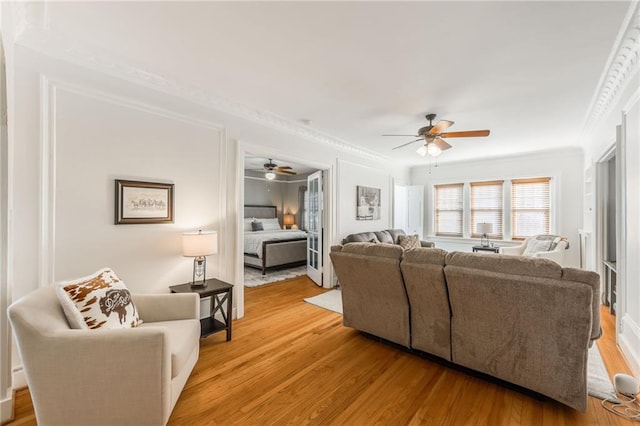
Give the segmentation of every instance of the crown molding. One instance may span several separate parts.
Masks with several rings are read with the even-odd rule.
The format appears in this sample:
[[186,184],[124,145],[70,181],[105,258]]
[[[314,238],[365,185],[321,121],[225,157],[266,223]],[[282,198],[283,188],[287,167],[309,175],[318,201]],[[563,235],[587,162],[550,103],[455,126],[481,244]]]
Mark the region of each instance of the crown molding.
[[167,78],[125,60],[112,52],[85,43],[49,29],[47,9],[46,2],[38,3],[19,4],[14,13],[17,23],[15,36],[16,44],[26,47],[43,55],[67,62],[124,80],[133,84],[139,85],[177,97],[199,105],[241,118],[324,145],[360,156],[381,161],[389,161],[388,157],[352,144],[347,141],[330,135],[269,111],[256,108],[238,101],[211,93],[206,90],[182,81]]
[[583,137],[589,134],[609,112],[610,108],[614,105],[634,74],[638,71],[640,60],[640,2],[634,0],[631,4],[603,71],[595,93],[588,110],[582,133]]

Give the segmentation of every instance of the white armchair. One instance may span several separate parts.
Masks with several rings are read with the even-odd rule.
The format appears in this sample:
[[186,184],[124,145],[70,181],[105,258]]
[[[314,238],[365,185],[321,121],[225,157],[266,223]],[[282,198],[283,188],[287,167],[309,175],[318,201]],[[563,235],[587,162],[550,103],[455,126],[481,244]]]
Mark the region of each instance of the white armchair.
[[197,294],[176,294],[132,295],[143,323],[136,328],[108,330],[91,330],[71,329],[55,294],[54,285],[39,289],[16,301],[9,308],[8,313],[20,354],[33,403],[38,425],[165,425],[178,398],[198,358],[200,333],[199,310],[199,299]]
[[[559,237],[555,235],[535,235],[525,239],[521,245],[509,247],[501,247],[499,253],[507,255],[525,256],[550,259],[561,265],[564,265],[564,261],[565,251],[569,246],[567,239],[563,237]],[[553,249],[549,250],[549,245],[553,243],[558,237],[559,239]],[[543,251],[539,251],[541,247]]]

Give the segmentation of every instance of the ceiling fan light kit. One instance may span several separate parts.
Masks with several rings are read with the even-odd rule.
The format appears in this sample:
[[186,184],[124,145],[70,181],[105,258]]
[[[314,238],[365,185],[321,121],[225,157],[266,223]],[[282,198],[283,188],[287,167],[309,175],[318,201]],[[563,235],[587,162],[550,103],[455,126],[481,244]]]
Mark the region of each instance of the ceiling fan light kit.
[[297,173],[292,171],[290,166],[279,166],[272,161],[270,158],[269,161],[263,165],[265,172],[265,178],[268,180],[275,180],[276,174],[291,175],[296,175]]
[[443,132],[455,123],[453,121],[445,120],[440,120],[434,126],[432,122],[437,115],[432,113],[425,116],[429,121],[429,125],[423,127],[418,130],[417,135],[382,135],[385,136],[411,136],[419,138],[393,148],[395,150],[419,141],[425,141],[424,145],[416,151],[419,155],[424,156],[428,154],[433,157],[440,155],[444,151],[453,147],[442,138],[451,137],[485,137],[490,134],[490,130],[459,131],[461,132]]

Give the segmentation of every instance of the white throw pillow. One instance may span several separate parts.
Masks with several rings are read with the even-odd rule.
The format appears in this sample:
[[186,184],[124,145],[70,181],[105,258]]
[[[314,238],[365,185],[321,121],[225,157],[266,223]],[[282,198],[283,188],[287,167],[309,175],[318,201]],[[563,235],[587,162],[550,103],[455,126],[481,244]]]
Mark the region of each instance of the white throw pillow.
[[104,268],[89,276],[71,281],[63,282],[57,285],[56,290],[57,297],[72,328],[77,329],[107,329],[130,328],[135,327],[141,323],[130,293],[123,282],[119,279],[111,269]]
[[252,231],[252,222],[256,219],[252,218],[244,218],[243,227],[244,231]]
[[281,230],[281,228],[277,218],[264,218],[259,220],[263,223],[263,229],[266,231]]
[[550,240],[539,240],[534,238],[530,239],[523,253],[523,256],[533,256],[537,253],[544,252],[548,252],[552,241]]

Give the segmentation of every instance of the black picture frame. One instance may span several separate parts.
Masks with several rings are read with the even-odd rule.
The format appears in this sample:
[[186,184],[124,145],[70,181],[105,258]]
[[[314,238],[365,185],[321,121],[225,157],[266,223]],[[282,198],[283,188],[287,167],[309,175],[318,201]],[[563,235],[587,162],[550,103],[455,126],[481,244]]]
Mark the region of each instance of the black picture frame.
[[115,179],[115,224],[144,224],[173,223],[174,219],[174,184],[126,180]]

